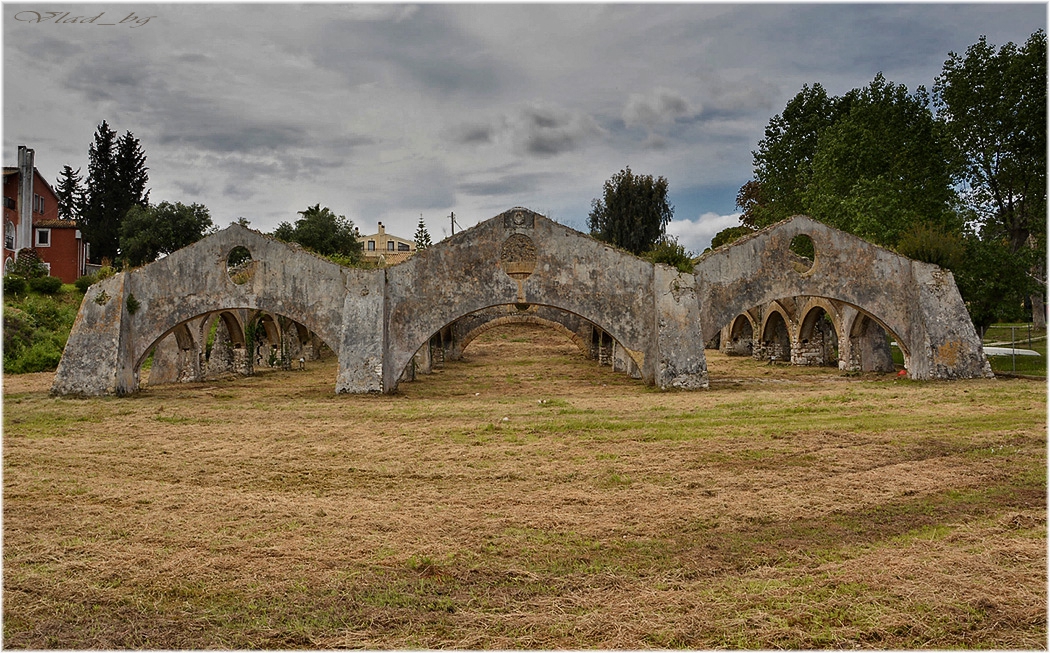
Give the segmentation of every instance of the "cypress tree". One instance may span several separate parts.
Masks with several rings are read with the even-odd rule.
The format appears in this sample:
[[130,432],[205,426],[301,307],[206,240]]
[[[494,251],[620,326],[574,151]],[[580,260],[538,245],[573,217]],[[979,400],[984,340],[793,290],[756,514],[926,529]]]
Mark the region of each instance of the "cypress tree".
[[116,135],[109,127],[107,122],[103,121],[98,127],[88,153],[88,175],[86,183],[86,193],[82,216],[84,221],[82,229],[85,240],[91,245],[91,259],[98,263],[103,257],[115,261],[119,240],[119,225],[110,218],[114,205],[114,189],[116,176],[114,151]]
[[82,178],[79,168],[75,171],[67,164],[61,172],[56,189],[56,194],[58,202],[58,214],[60,219],[67,220],[77,220],[81,218],[84,200],[84,190],[81,184]]
[[89,149],[88,173],[86,194],[82,212],[84,236],[91,246],[91,257],[96,263],[105,258],[115,262],[118,258],[122,222],[128,211],[135,206],[148,208],[149,191],[146,187],[148,176],[145,164],[146,157],[138,140],[128,131],[120,139],[104,120],[96,131],[94,142]]

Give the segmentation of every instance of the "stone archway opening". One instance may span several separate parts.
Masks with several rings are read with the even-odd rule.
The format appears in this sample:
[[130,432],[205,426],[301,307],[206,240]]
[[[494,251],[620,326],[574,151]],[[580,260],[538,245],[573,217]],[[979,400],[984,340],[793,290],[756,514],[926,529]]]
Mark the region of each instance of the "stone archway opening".
[[[593,322],[566,309],[540,304],[522,305],[516,303],[492,306],[469,313],[442,327],[420,346],[416,353],[401,373],[399,383],[416,380],[435,371],[441,371],[447,364],[461,361],[472,362],[469,350],[477,351],[472,344],[490,331],[503,328],[521,328],[530,334],[526,340],[536,340],[538,353],[553,351],[548,341],[552,336],[561,345],[567,342],[576,348],[576,356],[600,367],[608,367],[633,379],[642,379],[642,371],[635,352],[630,352],[608,332]],[[532,359],[534,355],[519,348],[512,354],[519,359]],[[490,339],[481,341],[488,344],[482,349],[492,349],[493,345]],[[513,342],[525,342],[520,337]],[[508,357],[503,363],[510,365]]]
[[754,328],[752,323],[748,316],[741,314],[736,317],[731,324],[728,336],[722,349],[727,355],[734,356],[751,356],[754,348]]
[[[457,358],[447,358],[425,372],[417,356],[414,376],[407,371],[398,387],[398,392],[409,394],[432,392],[451,396],[466,395],[536,396],[538,400],[548,397],[579,392],[583,389],[622,383],[633,383],[624,366],[614,361],[612,339],[595,327],[595,341],[605,345],[609,354],[600,360],[581,349],[579,341],[563,327],[556,324],[533,321],[507,320],[492,323],[471,338]],[[591,339],[582,344],[590,346]]]
[[816,306],[808,312],[802,321],[799,331],[799,335],[792,351],[792,363],[799,365],[808,366],[839,367],[840,351],[836,326],[833,320],[826,310],[820,306]]
[[317,364],[335,363],[336,356],[324,340],[303,325],[288,317],[254,309],[231,308],[208,312],[175,325],[154,342],[138,362],[136,372],[143,386],[155,386],[174,383],[215,381],[243,376],[251,376],[277,368],[287,370],[305,370]]
[[[887,373],[896,371],[896,367],[891,342],[900,343],[900,340],[875,319],[861,311],[854,321],[850,330],[849,341],[849,358],[847,362],[847,369],[859,372],[872,372]],[[906,365],[907,353],[901,348],[903,360],[902,366]]]
[[772,311],[766,320],[761,333],[753,351],[753,357],[772,362],[791,362],[791,339],[787,323],[780,311]]

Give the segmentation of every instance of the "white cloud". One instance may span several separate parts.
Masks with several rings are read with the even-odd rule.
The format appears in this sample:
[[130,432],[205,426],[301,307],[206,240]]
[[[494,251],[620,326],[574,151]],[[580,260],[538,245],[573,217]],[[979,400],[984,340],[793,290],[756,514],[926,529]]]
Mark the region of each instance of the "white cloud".
[[709,212],[702,215],[695,221],[687,220],[672,220],[665,229],[668,234],[676,237],[678,241],[686,250],[698,254],[710,247],[711,239],[719,232],[730,227],[739,226],[740,213],[721,215]]

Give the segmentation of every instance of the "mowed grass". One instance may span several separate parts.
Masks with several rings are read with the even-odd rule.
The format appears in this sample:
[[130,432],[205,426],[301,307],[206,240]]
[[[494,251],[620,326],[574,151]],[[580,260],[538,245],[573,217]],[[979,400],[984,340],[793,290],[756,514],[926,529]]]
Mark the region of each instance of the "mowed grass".
[[657,392],[582,357],[572,344],[555,333],[523,326],[492,330],[468,347],[467,357],[386,396],[334,396],[335,361],[314,363],[307,372],[268,372],[252,378],[149,388],[134,397],[79,400],[47,397],[50,374],[4,378],[4,646],[8,648],[694,648],[1046,648],[1046,383],[1023,379],[917,382],[887,376],[845,377],[836,370],[774,366],[708,352],[712,387],[698,392]]

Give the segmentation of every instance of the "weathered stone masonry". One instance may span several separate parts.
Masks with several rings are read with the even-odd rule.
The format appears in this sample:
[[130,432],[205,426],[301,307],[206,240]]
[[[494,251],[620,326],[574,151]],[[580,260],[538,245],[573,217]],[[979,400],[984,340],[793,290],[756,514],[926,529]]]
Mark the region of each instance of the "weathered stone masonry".
[[[477,329],[489,318],[525,317],[560,325],[600,358],[656,387],[694,389],[708,386],[703,343],[742,313],[783,297],[819,297],[876,319],[899,336],[913,378],[960,378],[988,374],[981,346],[949,273],[902,257],[799,216],[704,256],[691,274],[651,264],[524,209],[511,209],[387,269],[367,270],[344,268],[298,248],[235,225],[147,266],[108,278],[88,289],[51,389],[57,395],[122,395],[139,389],[139,368],[150,351],[176,362],[158,375],[177,381],[218,371],[221,360],[232,371],[248,369],[257,353],[238,340],[247,322],[268,315],[273,333],[259,333],[259,342],[287,344],[290,333],[296,352],[314,352],[325,343],[339,358],[336,392],[392,392],[420,354],[428,362],[436,344],[446,353],[443,337],[473,319]],[[811,268],[801,273],[787,248],[791,238],[802,232],[811,237],[818,253]],[[221,318],[210,360],[200,358],[208,323]],[[233,274],[226,264],[235,248],[247,248],[252,258]],[[458,331],[463,347],[470,331]],[[273,316],[288,323],[276,328]]]

